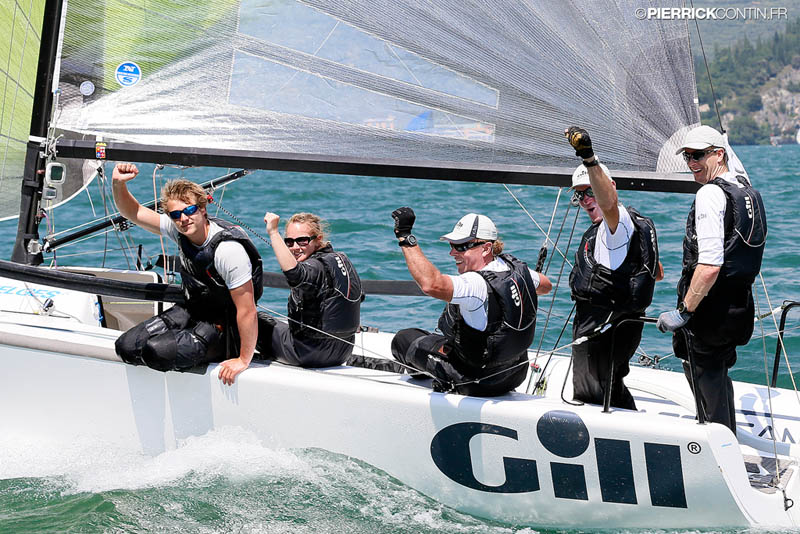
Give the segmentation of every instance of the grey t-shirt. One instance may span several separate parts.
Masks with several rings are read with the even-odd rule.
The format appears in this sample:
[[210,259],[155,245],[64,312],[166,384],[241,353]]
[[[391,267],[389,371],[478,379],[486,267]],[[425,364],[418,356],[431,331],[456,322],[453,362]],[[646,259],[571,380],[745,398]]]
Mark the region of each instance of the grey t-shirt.
[[[227,289],[234,289],[243,285],[252,279],[252,267],[249,257],[241,244],[234,241],[223,241],[218,245],[214,259],[214,267],[225,282]],[[179,233],[176,227],[167,214],[160,214],[160,233],[178,244]],[[214,235],[223,229],[211,220],[210,227],[204,246],[209,242]]]

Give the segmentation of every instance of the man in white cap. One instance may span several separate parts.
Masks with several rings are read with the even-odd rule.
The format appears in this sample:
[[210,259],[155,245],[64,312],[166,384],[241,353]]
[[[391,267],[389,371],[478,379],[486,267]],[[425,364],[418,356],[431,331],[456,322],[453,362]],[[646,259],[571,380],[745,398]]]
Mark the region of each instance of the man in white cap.
[[439,239],[449,242],[459,275],[444,275],[425,257],[412,233],[415,215],[411,208],[403,207],[392,212],[395,223],[394,230],[411,275],[425,294],[448,303],[439,320],[438,326],[442,335],[415,328],[398,331],[392,342],[392,354],[401,363],[434,378],[434,388],[438,391],[453,391],[464,395],[495,396],[513,390],[523,382],[527,374],[527,350],[533,340],[536,315],[537,295],[549,292],[552,286],[546,277],[529,269],[525,263],[508,254],[502,253],[503,246],[493,222],[487,216],[470,213],[461,218],[450,233]]
[[629,361],[640,344],[643,322],[621,321],[643,316],[652,299],[655,283],[664,275],[659,261],[656,234],[652,220],[639,214],[635,209],[623,206],[618,200],[615,184],[607,167],[599,162],[593,151],[590,136],[583,128],[571,127],[564,133],[583,162],[572,175],[573,201],[582,207],[593,223],[583,235],[570,277],[570,285],[576,309],[573,325],[573,339],[588,337],[586,341],[572,346],[573,372],[573,400],[602,405],[608,388],[609,373],[612,369],[610,405],[615,407],[636,410],[635,401],[622,380],[629,372]]
[[[709,421],[724,424],[736,433],[733,387],[727,371],[736,361],[735,346],[747,344],[752,334],[754,325],[754,304],[752,294],[752,284],[760,270],[767,230],[765,213],[761,196],[751,185],[746,176],[729,170],[729,158],[734,157],[723,134],[708,126],[700,126],[690,131],[676,153],[682,153],[696,182],[701,184],[687,219],[683,248],[683,267],[677,290],[678,309],[660,314],[657,325],[660,331],[673,331],[673,347],[675,355],[687,361],[690,349],[695,363],[694,387]],[[684,372],[692,385],[690,365],[684,360]],[[689,332],[686,338],[677,331],[684,328]]]

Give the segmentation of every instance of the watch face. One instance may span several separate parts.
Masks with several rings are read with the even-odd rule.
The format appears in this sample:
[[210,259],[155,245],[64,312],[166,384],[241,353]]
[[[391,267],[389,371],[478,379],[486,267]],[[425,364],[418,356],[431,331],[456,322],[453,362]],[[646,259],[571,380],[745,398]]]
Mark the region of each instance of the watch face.
[[410,246],[416,246],[417,244],[417,240],[415,236],[414,235],[410,235],[406,237],[406,243]]

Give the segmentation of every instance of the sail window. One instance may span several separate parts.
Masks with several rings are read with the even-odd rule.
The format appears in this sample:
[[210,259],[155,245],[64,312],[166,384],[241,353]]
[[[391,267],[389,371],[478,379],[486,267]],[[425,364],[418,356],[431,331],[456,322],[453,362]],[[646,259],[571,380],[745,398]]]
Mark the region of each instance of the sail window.
[[316,119],[320,119],[384,129],[428,134],[446,137],[487,141],[494,141],[494,125],[417,104],[406,100],[297,69],[269,60],[241,52],[235,52],[229,100],[231,104],[262,109]]

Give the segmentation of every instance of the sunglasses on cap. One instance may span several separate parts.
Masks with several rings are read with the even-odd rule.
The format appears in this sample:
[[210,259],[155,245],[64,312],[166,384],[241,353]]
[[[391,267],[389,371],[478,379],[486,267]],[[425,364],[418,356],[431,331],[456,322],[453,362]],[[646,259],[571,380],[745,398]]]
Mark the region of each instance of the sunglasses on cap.
[[318,236],[301,236],[296,238],[284,238],[284,242],[287,247],[292,247],[296,242],[300,246],[307,246],[311,241]]
[[584,190],[575,190],[573,193],[572,200],[574,203],[578,203],[584,200],[585,197],[596,198],[591,187]]
[[191,216],[196,213],[198,209],[198,205],[190,205],[180,210],[174,210],[168,212],[169,217],[174,220],[179,220],[182,214],[186,214],[187,216]]
[[462,253],[468,250],[482,245],[490,241],[472,241],[466,243],[458,244],[450,243],[451,248],[457,252]]
[[692,160],[699,161],[705,157],[709,154],[718,149],[712,148],[701,151],[689,152],[684,151],[682,154],[684,159],[687,163]]

